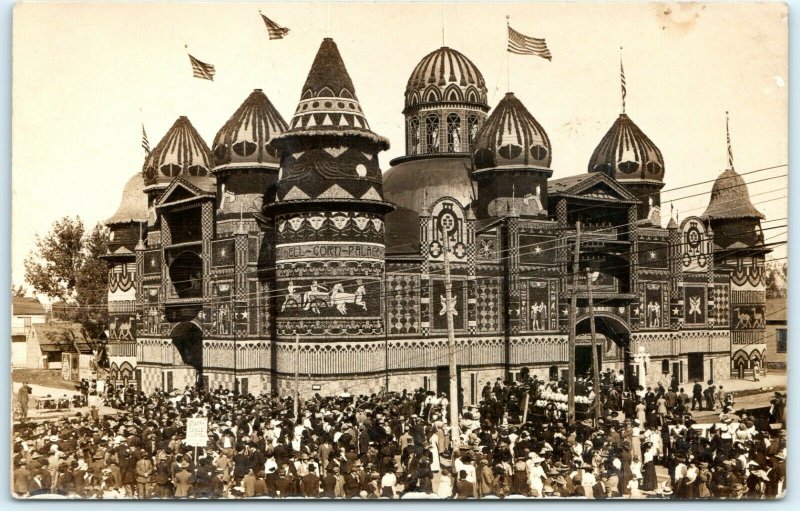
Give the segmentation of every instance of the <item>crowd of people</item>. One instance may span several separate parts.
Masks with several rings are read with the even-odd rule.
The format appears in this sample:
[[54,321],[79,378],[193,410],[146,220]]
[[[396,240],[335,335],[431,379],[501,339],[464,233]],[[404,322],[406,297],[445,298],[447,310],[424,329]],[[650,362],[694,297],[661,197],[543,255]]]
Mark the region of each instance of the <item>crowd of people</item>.
[[[117,413],[70,413],[56,419],[15,422],[13,436],[13,490],[16,496],[56,495],[80,498],[254,498],[471,499],[536,497],[720,499],[771,499],[783,494],[786,479],[785,396],[776,392],[768,415],[734,414],[721,386],[714,389],[705,405],[721,411],[714,424],[695,425],[689,405],[695,402],[678,386],[626,389],[619,374],[609,371],[601,374],[598,393],[591,378],[578,378],[574,385],[578,396],[601,396],[601,418],[592,419],[590,402],[572,424],[561,406],[553,406],[566,391],[566,380],[546,381],[524,374],[521,382],[500,381],[485,384],[479,405],[462,407],[455,436],[449,425],[447,398],[422,389],[361,396],[315,396],[299,403],[297,417],[291,397],[242,395],[226,390],[203,391],[194,388],[146,395],[130,387],[107,390],[106,403]],[[186,421],[194,416],[208,419],[208,437],[205,447],[186,445]]]

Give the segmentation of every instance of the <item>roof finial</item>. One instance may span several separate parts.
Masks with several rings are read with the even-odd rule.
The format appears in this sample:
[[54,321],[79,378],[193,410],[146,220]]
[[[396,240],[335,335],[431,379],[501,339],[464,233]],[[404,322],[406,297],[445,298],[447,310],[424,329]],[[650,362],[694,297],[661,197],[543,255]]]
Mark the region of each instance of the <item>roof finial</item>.
[[622,51],[624,47],[620,46],[620,72],[621,88],[622,110],[622,114],[626,114],[626,82],[623,64],[622,57]]
[[730,112],[726,111],[726,135],[727,145],[728,167],[729,170],[734,170],[732,150],[730,135],[729,124],[729,113]]
[[441,2],[441,9],[442,41],[442,47],[446,47],[445,40],[445,2]]

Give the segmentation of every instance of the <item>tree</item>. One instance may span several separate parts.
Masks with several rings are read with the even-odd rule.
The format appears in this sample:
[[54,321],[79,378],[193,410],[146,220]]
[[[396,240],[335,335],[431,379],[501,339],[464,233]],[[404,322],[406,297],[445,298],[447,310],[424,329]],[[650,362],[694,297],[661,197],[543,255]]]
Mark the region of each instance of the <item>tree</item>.
[[14,287],[12,283],[12,297],[24,297],[26,293],[23,285],[19,285],[15,287]]
[[785,298],[787,291],[786,287],[787,281],[787,274],[788,268],[786,262],[781,263],[777,261],[767,261],[765,273],[766,294],[767,298]]
[[38,292],[44,294],[57,302],[58,306],[53,308],[54,316],[80,322],[90,337],[95,338],[105,329],[108,276],[106,263],[99,257],[107,251],[108,231],[101,224],[97,224],[91,232],[87,233],[81,218],[64,217],[54,223],[51,229],[45,237],[36,236],[36,249],[30,253],[25,262],[25,280]]

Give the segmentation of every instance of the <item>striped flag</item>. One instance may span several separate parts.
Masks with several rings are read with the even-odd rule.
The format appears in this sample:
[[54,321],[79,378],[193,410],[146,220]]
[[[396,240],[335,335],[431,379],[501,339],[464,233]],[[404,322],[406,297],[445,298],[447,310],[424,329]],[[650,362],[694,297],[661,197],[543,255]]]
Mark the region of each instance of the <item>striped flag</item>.
[[508,25],[508,51],[512,53],[524,55],[534,55],[539,56],[548,60],[552,60],[552,55],[547,47],[545,39],[529,37],[516,31]]
[[622,113],[625,113],[625,106],[627,90],[626,89],[626,82],[623,64],[620,58],[620,68],[621,76],[620,74],[621,86],[622,108]]
[[213,78],[215,74],[215,68],[213,65],[205,63],[195,58],[190,54],[189,55],[190,60],[192,67],[194,77],[213,81]]
[[149,142],[144,125],[142,124],[142,147],[148,156],[151,151],[149,143]]
[[277,39],[281,39],[290,32],[290,28],[282,27],[262,14],[261,16],[265,24],[268,31],[270,40]]
[[728,169],[734,170],[733,158],[731,141],[730,137],[729,122],[729,114],[726,110],[726,133],[727,145],[728,165]]

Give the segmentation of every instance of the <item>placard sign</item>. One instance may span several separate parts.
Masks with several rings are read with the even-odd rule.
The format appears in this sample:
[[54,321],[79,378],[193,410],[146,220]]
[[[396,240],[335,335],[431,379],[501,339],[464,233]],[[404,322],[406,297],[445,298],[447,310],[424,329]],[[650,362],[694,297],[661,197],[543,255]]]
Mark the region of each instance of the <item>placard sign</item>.
[[186,445],[198,447],[204,447],[207,445],[208,435],[208,419],[204,417],[198,418],[188,418],[186,428]]

